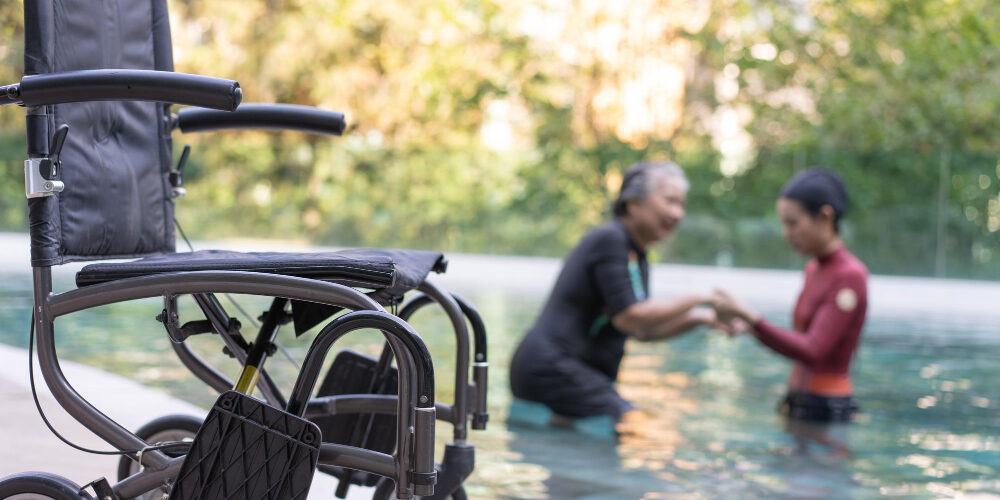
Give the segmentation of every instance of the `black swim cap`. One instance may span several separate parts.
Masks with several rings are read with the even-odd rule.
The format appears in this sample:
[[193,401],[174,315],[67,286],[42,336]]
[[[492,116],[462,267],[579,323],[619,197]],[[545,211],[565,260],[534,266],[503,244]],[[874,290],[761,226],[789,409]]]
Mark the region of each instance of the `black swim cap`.
[[835,224],[848,208],[848,198],[845,184],[841,176],[832,170],[814,167],[803,171],[797,174],[782,187],[779,196],[785,198],[793,199],[802,203],[807,210],[814,215],[818,214],[823,205],[831,206],[835,215]]

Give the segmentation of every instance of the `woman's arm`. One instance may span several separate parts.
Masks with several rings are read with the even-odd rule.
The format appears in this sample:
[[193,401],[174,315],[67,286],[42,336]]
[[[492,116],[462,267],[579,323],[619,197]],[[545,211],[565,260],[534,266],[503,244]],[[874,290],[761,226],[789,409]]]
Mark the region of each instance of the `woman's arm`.
[[[725,292],[718,292],[719,298],[715,308],[721,317],[736,317],[742,319],[753,326],[752,330],[754,334],[762,343],[778,353],[809,366],[826,358],[852,324],[856,321],[858,314],[864,314],[864,309],[859,302],[865,291],[864,279],[856,277],[848,277],[841,281],[836,288],[837,292],[825,300],[819,307],[809,324],[809,328],[803,332],[781,328],[760,317],[757,313]],[[844,294],[851,296],[851,300],[838,300],[837,296]]]
[[826,358],[854,320],[854,315],[846,314],[831,303],[825,303],[820,308],[807,330],[802,332],[781,328],[761,318],[753,326],[754,335],[764,344],[776,352],[806,365],[811,366]]
[[[711,294],[692,294],[666,299],[648,299],[631,305],[612,317],[612,325],[621,332],[630,333],[642,340],[650,340],[654,338],[665,338],[673,335],[667,333],[672,328],[679,328],[694,319],[687,315],[694,307],[711,302]],[[698,323],[694,323],[678,332],[685,331]]]
[[729,325],[718,321],[716,314],[713,309],[697,308],[689,310],[677,317],[649,328],[634,332],[633,336],[638,340],[645,342],[667,339],[681,334],[701,325],[706,325],[731,335],[736,331]]

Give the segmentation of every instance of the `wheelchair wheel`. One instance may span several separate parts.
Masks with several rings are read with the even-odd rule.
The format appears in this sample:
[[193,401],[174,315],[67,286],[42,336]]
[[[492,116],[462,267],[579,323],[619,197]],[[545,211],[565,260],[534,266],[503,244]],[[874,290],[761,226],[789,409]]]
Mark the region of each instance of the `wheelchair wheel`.
[[[188,415],[168,415],[153,420],[146,424],[136,431],[136,435],[151,445],[161,443],[176,441],[193,441],[204,419]],[[139,471],[139,463],[126,456],[122,456],[119,462],[117,474],[118,481],[123,480]],[[137,497],[136,500],[155,500],[164,499],[169,496],[171,486],[167,484]],[[180,451],[166,450],[167,455],[173,457],[183,455]]]
[[[395,485],[393,480],[383,477],[378,483],[372,498],[375,500],[396,500],[395,491]],[[468,500],[463,486],[460,486],[447,497],[447,499],[456,500]]]
[[43,472],[26,472],[9,476],[0,480],[0,498],[8,500],[93,500],[92,496],[82,491],[80,487],[71,481],[61,476]]

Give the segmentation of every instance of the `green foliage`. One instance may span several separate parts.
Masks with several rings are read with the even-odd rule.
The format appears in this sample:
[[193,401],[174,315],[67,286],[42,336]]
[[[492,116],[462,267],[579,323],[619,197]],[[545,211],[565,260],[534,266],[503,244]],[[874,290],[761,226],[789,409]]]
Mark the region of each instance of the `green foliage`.
[[[774,225],[753,230],[756,221],[742,221],[742,217],[773,217],[772,196],[796,170],[816,164],[841,171],[848,184],[853,207],[845,223],[845,236],[853,249],[875,272],[1000,278],[1000,262],[995,255],[1000,225],[997,164],[1000,139],[1000,95],[990,83],[1000,77],[999,10],[991,1],[947,2],[932,0],[828,0],[806,3],[750,1],[716,2],[714,16],[704,31],[694,36],[706,74],[714,76],[738,68],[738,94],[718,100],[717,81],[710,78],[693,79],[690,105],[745,107],[753,118],[745,125],[756,146],[753,156],[731,180],[718,180],[708,189],[717,196],[709,203],[728,223],[718,247],[738,265],[784,267],[788,253],[765,243],[773,239]],[[757,240],[764,252],[756,252],[742,243]]]
[[[24,199],[24,184],[23,164],[26,145],[23,133],[24,120],[23,110],[12,106],[2,106],[0,110],[0,228],[22,230],[26,227],[26,205]],[[20,78],[23,65],[23,5],[21,1],[8,1],[0,4],[0,83],[5,84],[15,82]]]
[[[704,23],[660,28],[660,42],[629,49],[628,57],[689,46],[681,120],[678,130],[624,138],[608,127],[597,103],[618,71],[595,55],[607,30],[642,31],[636,23],[687,2],[633,2],[628,7],[642,13],[626,22],[608,12],[591,15],[541,2],[501,3],[491,0],[434,0],[369,2],[302,0],[246,0],[238,3],[173,0],[171,17],[177,70],[235,78],[242,83],[247,101],[290,102],[346,111],[350,127],[343,138],[315,138],[292,133],[241,132],[174,138],[194,145],[186,176],[188,196],[179,203],[178,218],[195,238],[265,236],[323,244],[430,248],[454,251],[563,255],[587,228],[605,220],[622,171],[633,161],[669,157],[685,167],[692,183],[687,220],[676,237],[656,252],[664,261],[782,268],[802,266],[783,242],[773,211],[775,193],[795,171],[816,164],[838,169],[848,182],[853,205],[843,229],[850,246],[874,272],[1000,278],[998,170],[1000,15],[992,0],[819,0],[812,2],[713,0]],[[22,109],[0,108],[0,228],[24,230]],[[17,81],[21,66],[21,1],[0,4],[0,82]],[[718,133],[725,112],[738,119],[752,147],[734,156]],[[525,29],[525,20],[554,10],[550,32]],[[504,147],[492,147],[486,132],[499,123]],[[569,18],[560,36],[554,23]]]

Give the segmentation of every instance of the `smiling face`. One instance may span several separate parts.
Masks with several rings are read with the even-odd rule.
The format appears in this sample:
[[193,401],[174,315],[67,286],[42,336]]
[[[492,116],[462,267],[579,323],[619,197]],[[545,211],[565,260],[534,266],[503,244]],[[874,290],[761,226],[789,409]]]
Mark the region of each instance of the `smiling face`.
[[797,200],[782,197],[776,201],[776,210],[782,225],[784,237],[792,249],[801,255],[819,255],[837,235],[834,225],[834,218],[833,209],[828,205],[824,205],[817,214],[813,215]]
[[671,235],[686,215],[686,190],[683,182],[677,178],[669,175],[658,179],[655,186],[644,199],[629,201],[627,207],[627,218],[631,219],[636,232],[637,242],[644,245],[663,240]]

